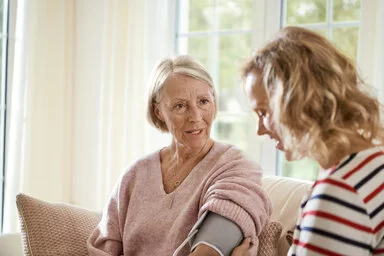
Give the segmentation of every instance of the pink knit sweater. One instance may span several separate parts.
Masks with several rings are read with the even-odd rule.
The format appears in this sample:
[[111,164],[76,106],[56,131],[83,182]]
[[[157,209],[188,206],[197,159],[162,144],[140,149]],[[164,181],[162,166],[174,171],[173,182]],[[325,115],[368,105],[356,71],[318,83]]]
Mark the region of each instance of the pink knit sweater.
[[[88,240],[88,248],[90,255],[108,255],[145,256],[153,255],[166,256],[171,255],[187,236],[199,216],[208,210],[229,218],[240,226],[245,236],[251,236],[253,242],[267,222],[271,213],[271,204],[266,194],[261,187],[261,173],[260,168],[239,150],[231,145],[215,142],[214,146],[201,162],[197,164],[179,187],[173,192],[166,194],[163,189],[160,158],[159,151],[137,161],[125,172],[113,191],[101,221]],[[188,255],[190,249],[186,247],[180,255]],[[250,251],[251,255],[256,255],[257,248],[253,247]]]

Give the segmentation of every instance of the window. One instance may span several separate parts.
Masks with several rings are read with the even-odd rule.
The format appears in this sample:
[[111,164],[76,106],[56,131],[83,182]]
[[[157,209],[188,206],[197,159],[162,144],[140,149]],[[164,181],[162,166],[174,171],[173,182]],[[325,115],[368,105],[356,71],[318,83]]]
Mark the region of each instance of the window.
[[348,55],[355,59],[357,52],[357,48],[360,23],[361,0],[284,0],[280,1],[258,0],[179,0],[177,9],[176,50],[177,54],[189,54],[198,59],[208,68],[217,88],[219,111],[213,128],[212,135],[215,139],[228,142],[237,146],[248,152],[260,162],[267,174],[279,174],[285,176],[312,180],[316,178],[319,166],[308,158],[300,161],[287,162],[282,154],[277,153],[273,143],[268,138],[255,136],[256,119],[250,110],[241,87],[239,72],[243,62],[253,50],[260,46],[274,34],[282,26],[290,25],[301,26],[314,30],[330,39]]
[[0,207],[1,205],[0,214],[0,233],[2,232],[3,222],[3,212],[4,190],[5,172],[4,163],[5,141],[5,135],[6,121],[5,123],[6,115],[6,77],[7,43],[8,33],[7,35],[8,27],[8,1],[4,0],[0,0],[0,33],[1,37],[0,58],[1,62],[0,63]]
[[[359,32],[360,26],[361,4],[361,0],[283,0],[282,26],[292,25],[305,27],[311,29],[328,38],[348,56],[356,60],[357,54]],[[309,159],[304,159],[300,161],[296,161],[290,162],[286,161],[283,154],[279,152],[278,156],[280,165],[281,175],[292,177],[312,180],[316,179],[319,168],[318,164]]]

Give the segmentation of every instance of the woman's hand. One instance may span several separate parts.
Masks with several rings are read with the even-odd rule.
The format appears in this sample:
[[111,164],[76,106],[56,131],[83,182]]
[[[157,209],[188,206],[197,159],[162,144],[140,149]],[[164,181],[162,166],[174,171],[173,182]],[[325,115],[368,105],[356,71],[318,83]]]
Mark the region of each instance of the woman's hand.
[[220,255],[216,250],[209,246],[204,244],[199,244],[191,254],[188,255],[191,256],[220,256]]
[[250,247],[251,238],[246,238],[242,243],[242,244],[235,248],[232,253],[231,256],[249,256],[248,251]]

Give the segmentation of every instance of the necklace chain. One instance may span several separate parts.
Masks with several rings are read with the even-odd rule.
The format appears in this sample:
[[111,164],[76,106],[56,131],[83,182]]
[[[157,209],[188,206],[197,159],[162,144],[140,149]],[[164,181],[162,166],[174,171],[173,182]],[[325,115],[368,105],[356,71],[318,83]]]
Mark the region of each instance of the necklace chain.
[[178,180],[175,180],[174,185],[175,189],[176,188],[182,183]]
[[[168,169],[168,175],[172,172],[172,176],[168,176],[166,180],[168,183],[169,181],[174,190],[179,187],[187,175],[185,175],[188,170],[188,174],[194,167],[197,163],[201,161],[205,154],[199,157],[198,157],[192,161],[190,161],[181,167],[177,162],[174,162]],[[171,158],[169,162],[173,162]]]
[[170,168],[172,171],[173,169],[173,174],[172,178],[173,182],[173,188],[176,189],[181,183],[182,182],[178,179],[177,178],[176,171],[177,167],[177,163],[175,166]]
[[[175,164],[169,168],[170,169],[168,170],[173,172],[173,175],[166,180],[170,181],[173,187],[173,189],[175,189],[181,185],[183,178],[183,174],[184,174],[186,169],[189,169],[187,168],[180,168],[178,172],[176,170],[178,169],[178,165],[176,164]],[[180,177],[178,177],[177,173],[178,175],[179,173]]]

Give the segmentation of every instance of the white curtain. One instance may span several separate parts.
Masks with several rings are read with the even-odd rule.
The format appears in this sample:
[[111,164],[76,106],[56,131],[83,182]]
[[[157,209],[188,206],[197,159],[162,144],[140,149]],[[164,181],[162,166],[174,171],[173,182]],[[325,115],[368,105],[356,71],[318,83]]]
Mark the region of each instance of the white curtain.
[[10,32],[9,45],[14,48],[10,51],[10,61],[8,105],[8,131],[6,139],[6,169],[4,217],[4,232],[11,232],[17,229],[18,224],[15,203],[15,195],[21,191],[46,200],[70,201],[70,152],[71,142],[70,138],[71,128],[71,103],[72,65],[73,57],[70,53],[72,49],[73,1],[27,0],[20,0],[12,2],[13,13],[17,16],[11,18],[11,25],[16,29]]
[[377,89],[378,96],[382,103],[384,103],[384,30],[384,0],[362,0],[362,23],[361,23],[358,61],[363,77],[366,81]]
[[75,56],[74,119],[74,135],[72,187],[72,203],[99,210],[104,206],[113,186],[125,167],[141,156],[148,153],[164,144],[164,136],[150,127],[145,118],[147,92],[146,81],[154,64],[161,58],[172,54],[174,37],[170,28],[174,26],[172,15],[172,2],[150,0],[146,1],[126,0],[112,1],[108,0],[102,1],[87,0],[76,2],[76,29]]
[[15,194],[22,192],[44,200],[70,203],[94,210],[101,210],[115,182],[126,166],[130,164],[142,155],[162,146],[168,138],[148,126],[145,117],[146,96],[147,90],[146,81],[153,65],[161,58],[173,54],[173,9],[174,1],[99,0],[16,0],[12,4],[16,14],[10,19],[14,21],[14,31],[10,31],[10,61],[8,105],[8,131],[7,135],[4,232],[13,232],[18,230],[18,219],[15,204]]

